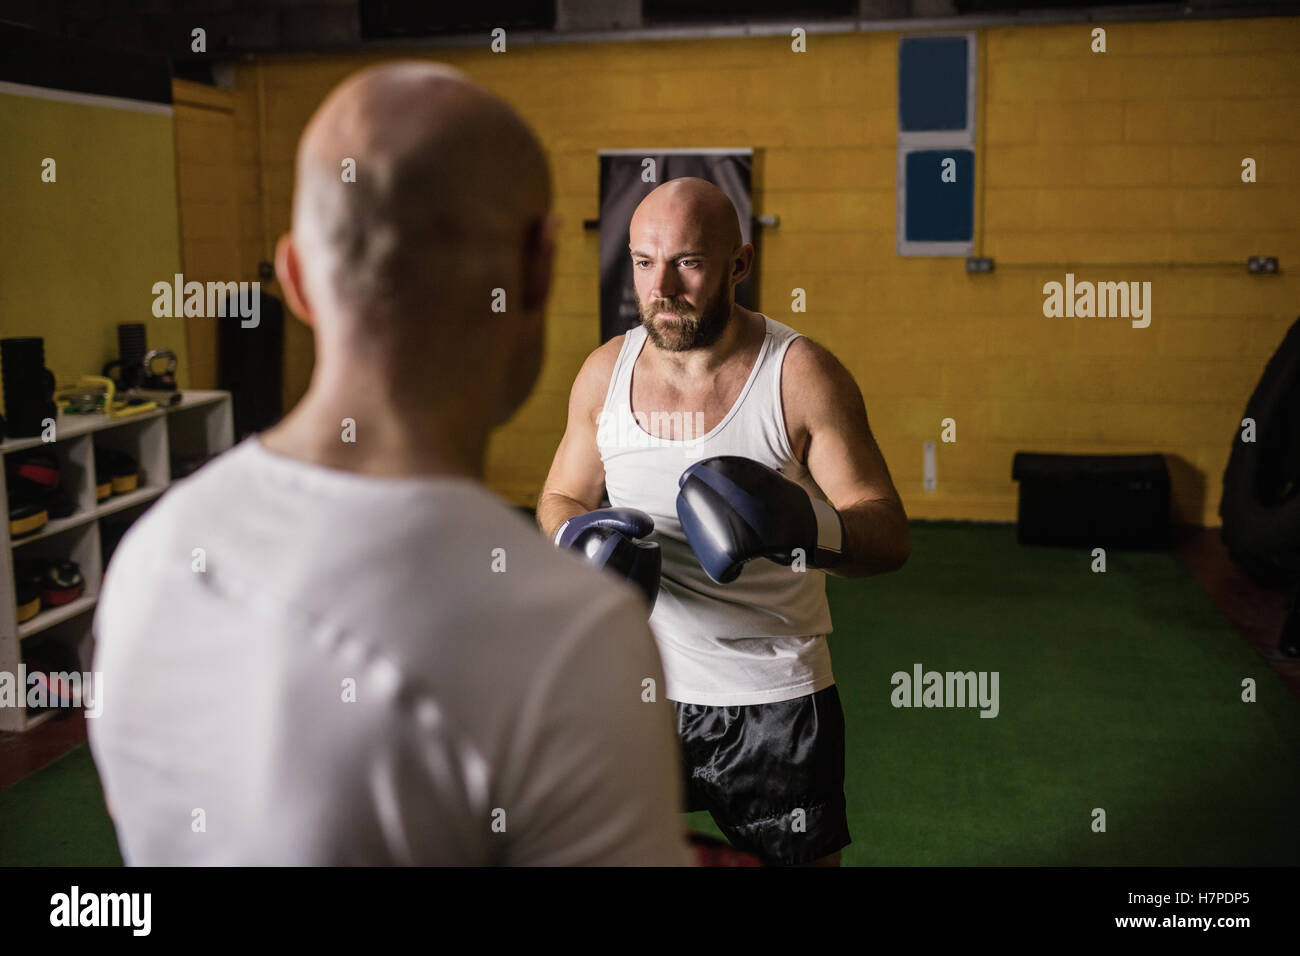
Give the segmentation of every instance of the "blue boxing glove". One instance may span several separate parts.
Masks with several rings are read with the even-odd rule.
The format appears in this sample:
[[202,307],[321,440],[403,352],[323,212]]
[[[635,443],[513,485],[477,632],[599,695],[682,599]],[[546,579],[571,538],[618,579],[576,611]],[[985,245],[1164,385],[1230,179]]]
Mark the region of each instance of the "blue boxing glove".
[[653,518],[640,510],[628,508],[606,508],[575,516],[565,521],[556,532],[554,545],[575,550],[594,566],[608,569],[640,589],[652,610],[658,594],[662,563],[660,547],[657,542],[636,540],[650,535],[654,527]]
[[701,566],[715,583],[729,584],[739,576],[745,562],[763,557],[788,566],[793,564],[800,550],[810,568],[836,567],[840,560],[844,535],[843,523],[837,511],[827,502],[812,498],[804,488],[763,464],[738,456],[721,456],[702,460],[689,467],[680,477],[676,508],[684,533]]

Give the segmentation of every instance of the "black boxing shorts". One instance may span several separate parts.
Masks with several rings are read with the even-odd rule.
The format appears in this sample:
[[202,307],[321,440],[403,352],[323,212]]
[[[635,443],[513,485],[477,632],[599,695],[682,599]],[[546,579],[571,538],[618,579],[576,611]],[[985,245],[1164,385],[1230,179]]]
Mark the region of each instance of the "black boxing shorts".
[[812,862],[850,844],[844,792],[845,764],[845,721],[837,688],[833,685],[813,694],[781,702],[740,706],[713,706],[673,702],[676,724],[682,752],[686,811],[708,810],[718,827],[735,847],[758,856],[766,865],[787,865]]

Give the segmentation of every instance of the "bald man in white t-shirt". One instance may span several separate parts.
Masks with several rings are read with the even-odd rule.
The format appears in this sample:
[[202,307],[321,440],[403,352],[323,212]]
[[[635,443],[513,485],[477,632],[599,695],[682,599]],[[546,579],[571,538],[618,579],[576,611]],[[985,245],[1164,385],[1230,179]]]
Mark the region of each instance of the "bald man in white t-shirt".
[[[279,240],[276,269],[289,305],[315,331],[316,361],[309,392],[280,425],[246,441],[175,486],[129,530],[109,566],[95,625],[105,704],[89,735],[125,860],[130,864],[395,864],[688,865],[691,861],[678,811],[681,781],[670,703],[643,700],[644,681],[664,682],[642,594],[539,538],[534,527],[481,485],[488,435],[527,398],[540,369],[554,242],[547,163],[535,136],[508,106],[451,69],[428,63],[402,62],[366,69],[331,92],[304,131],[297,159],[292,232]],[[508,309],[491,311],[500,289]],[[340,174],[354,160],[355,181]]]

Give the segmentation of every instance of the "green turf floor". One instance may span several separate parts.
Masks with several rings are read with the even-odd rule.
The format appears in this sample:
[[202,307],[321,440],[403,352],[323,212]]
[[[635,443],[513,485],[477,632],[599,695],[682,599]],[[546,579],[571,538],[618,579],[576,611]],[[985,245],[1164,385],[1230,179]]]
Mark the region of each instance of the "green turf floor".
[[0,866],[116,866],[122,863],[111,821],[105,810],[97,775],[88,746],[82,745],[47,767],[0,792]]
[[[834,630],[830,642],[835,677],[847,715],[847,812],[853,841],[843,854],[844,865],[1163,865],[1300,864],[1300,703],[1243,640],[1171,553],[1109,552],[1106,573],[1092,573],[1090,553],[1082,549],[1021,547],[1011,524],[915,523],[911,561],[897,574],[858,580],[828,579]],[[999,672],[1000,714],[982,719],[975,709],[894,708],[890,675],[921,663],[926,670]],[[1257,681],[1258,703],[1241,702],[1244,678]],[[689,815],[692,827],[716,834],[707,813]],[[1105,810],[1105,833],[1092,831],[1093,809]]]
[[[828,582],[835,627],[830,649],[848,726],[847,793],[852,845],[843,852],[845,865],[1300,865],[1300,703],[1239,636],[1171,554],[1111,551],[1106,573],[1094,573],[1086,550],[1019,547],[1013,525],[919,522],[913,526],[913,556],[902,572],[873,579]],[[0,864],[120,863],[85,747],[0,794]],[[894,708],[891,675],[920,663],[925,670],[999,672],[999,714],[981,719],[978,709]],[[695,829],[717,833],[706,812],[686,816]],[[1242,703],[1242,680],[1257,683],[1257,703]],[[1096,808],[1105,810],[1105,832],[1093,832]]]

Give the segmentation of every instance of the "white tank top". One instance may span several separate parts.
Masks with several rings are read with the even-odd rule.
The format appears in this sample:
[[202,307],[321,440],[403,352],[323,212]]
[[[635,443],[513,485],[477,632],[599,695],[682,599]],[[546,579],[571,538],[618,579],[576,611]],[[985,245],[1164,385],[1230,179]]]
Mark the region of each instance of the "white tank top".
[[652,516],[663,559],[661,588],[650,622],[663,662],[666,698],[685,703],[731,706],[776,702],[812,694],[834,683],[825,635],[832,630],[822,570],[797,571],[762,558],[746,563],[737,581],[722,586],[709,579],[686,542],[676,511],[679,476],[694,462],[719,455],[739,455],[772,467],[820,499],[824,495],[794,454],[785,426],[780,388],[782,363],[790,343],[801,334],[763,315],[767,332],[755,364],[735,404],[715,428],[701,436],[694,421],[682,421],[683,441],[660,439],[650,434],[653,412],[631,409],[631,375],[648,337],[643,326],[627,331],[598,422],[597,444],[604,465],[607,495],[612,506],[639,508]]

